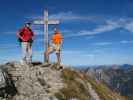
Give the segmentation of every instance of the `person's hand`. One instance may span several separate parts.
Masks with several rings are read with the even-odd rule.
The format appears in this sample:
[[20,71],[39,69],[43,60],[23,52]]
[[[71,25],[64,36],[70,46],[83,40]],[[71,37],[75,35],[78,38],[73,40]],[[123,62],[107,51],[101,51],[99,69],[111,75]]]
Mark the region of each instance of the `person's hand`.
[[20,36],[19,38],[22,40],[24,39]]

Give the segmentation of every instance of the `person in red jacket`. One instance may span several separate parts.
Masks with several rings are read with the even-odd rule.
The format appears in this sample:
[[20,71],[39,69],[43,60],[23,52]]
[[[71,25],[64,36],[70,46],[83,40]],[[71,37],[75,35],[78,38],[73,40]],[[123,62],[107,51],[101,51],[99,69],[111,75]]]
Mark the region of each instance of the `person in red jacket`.
[[20,28],[17,33],[17,35],[18,39],[21,44],[22,48],[22,58],[23,56],[22,61],[23,61],[27,63],[31,63],[32,61],[32,45],[34,34],[30,27],[31,25],[31,23],[26,23],[25,22],[24,27]]

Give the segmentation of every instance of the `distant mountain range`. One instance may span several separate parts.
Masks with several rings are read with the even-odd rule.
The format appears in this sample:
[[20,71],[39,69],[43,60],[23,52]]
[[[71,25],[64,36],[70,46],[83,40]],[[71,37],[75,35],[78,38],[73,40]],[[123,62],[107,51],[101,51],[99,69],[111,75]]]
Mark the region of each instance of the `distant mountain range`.
[[107,66],[103,65],[105,66],[89,67],[85,69],[83,69],[85,73],[87,73],[92,78],[96,80],[104,83],[114,91],[119,93],[120,94],[124,96],[127,96],[128,98],[128,100],[133,100],[133,65],[125,64],[121,65],[113,65]]

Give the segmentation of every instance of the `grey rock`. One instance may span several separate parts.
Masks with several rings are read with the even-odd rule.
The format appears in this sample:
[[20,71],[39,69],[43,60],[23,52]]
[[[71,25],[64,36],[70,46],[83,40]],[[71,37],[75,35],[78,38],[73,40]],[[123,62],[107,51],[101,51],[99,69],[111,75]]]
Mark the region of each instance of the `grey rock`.
[[18,94],[17,94],[11,99],[14,100],[57,100],[55,96],[54,97],[54,93],[58,92],[59,90],[60,89],[64,87],[64,83],[63,83],[61,78],[60,77],[61,72],[56,70],[51,69],[52,65],[48,67],[40,67],[43,65],[34,65],[30,66],[26,64],[21,65],[21,63],[17,62],[11,62],[13,63],[9,63],[4,66],[8,71],[11,76],[12,80],[13,79],[16,89],[17,87]]

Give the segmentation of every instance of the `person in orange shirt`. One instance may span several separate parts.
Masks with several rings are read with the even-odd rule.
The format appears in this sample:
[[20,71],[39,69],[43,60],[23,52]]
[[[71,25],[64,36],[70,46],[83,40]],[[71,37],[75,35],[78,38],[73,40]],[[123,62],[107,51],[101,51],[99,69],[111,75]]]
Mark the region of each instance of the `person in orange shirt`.
[[61,49],[62,39],[63,39],[61,34],[55,27],[54,32],[51,37],[51,42],[52,42],[50,46],[48,48],[45,53],[46,63],[48,63],[48,57],[49,53],[51,53],[55,52],[57,57],[57,62],[59,66],[61,62],[60,53]]

